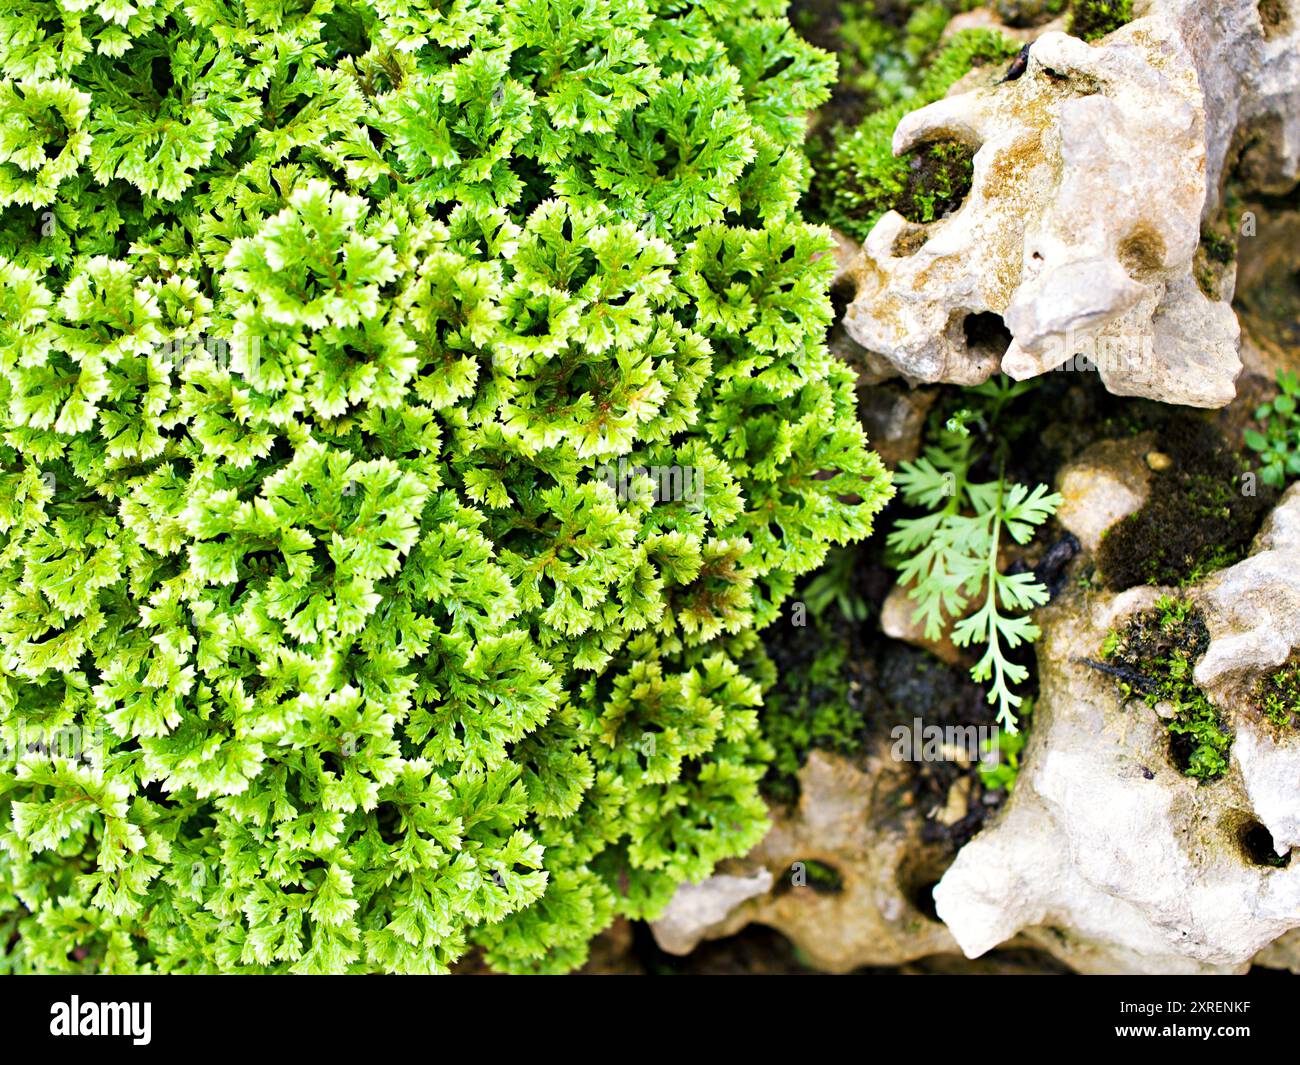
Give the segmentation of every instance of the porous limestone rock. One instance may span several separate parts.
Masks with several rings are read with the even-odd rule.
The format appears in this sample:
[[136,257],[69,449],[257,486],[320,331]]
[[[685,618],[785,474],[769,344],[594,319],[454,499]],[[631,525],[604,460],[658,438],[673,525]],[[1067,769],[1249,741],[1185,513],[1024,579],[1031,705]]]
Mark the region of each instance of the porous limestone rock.
[[1239,371],[1239,327],[1230,305],[1232,277],[1220,278],[1211,300],[1195,280],[1202,222],[1217,215],[1225,172],[1249,131],[1269,130],[1267,158],[1257,148],[1250,167],[1253,185],[1285,187],[1300,171],[1300,31],[1296,0],[1275,0],[1266,26],[1255,0],[1138,0],[1138,19],[1093,45],[1053,30],[1036,39],[1024,77],[996,85],[990,72],[974,90],[964,80],[949,97],[905,116],[894,135],[896,153],[937,140],[957,140],[975,150],[973,188],[960,210],[923,228],[887,212],[869,234],[856,269],[856,296],[843,318],[847,334],[912,380],[974,385],[1000,369],[1021,380],[1046,372],[1079,355],[1092,360],[1110,391],[1199,407],[1220,407],[1231,401]]
[[1293,648],[1300,646],[1300,484],[1289,489],[1257,535],[1250,557],[1211,576],[1198,591],[1197,599],[1204,613],[1212,642],[1194,672],[1195,681],[1221,707],[1241,701],[1257,677],[1284,664]]
[[1218,212],[1228,171],[1234,168],[1245,192],[1279,195],[1290,191],[1300,173],[1300,0],[1137,0],[1135,7],[1138,16],[1159,14],[1173,21],[1194,58],[1205,103],[1207,160],[1206,219]]
[[[828,972],[846,972],[867,965],[892,966],[935,954],[956,952],[956,945],[945,927],[917,908],[942,870],[940,849],[921,840],[925,814],[907,806],[906,770],[884,747],[859,767],[836,755],[814,750],[799,774],[801,793],[797,807],[772,810],[772,829],[746,858],[722,864],[718,873],[698,887],[682,886],[662,919],[651,924],[658,945],[671,953],[684,954],[702,940],[730,935],[754,921],[776,929],[793,941],[814,967]],[[737,905],[721,920],[713,906],[697,906],[698,897],[718,900],[736,893],[736,884],[756,885],[765,876],[775,889]],[[796,863],[830,866],[840,878],[834,891],[819,888],[813,880],[796,887]]]
[[1287,658],[1300,611],[1300,485],[1287,493],[1245,560],[1188,592],[1205,616],[1211,642],[1194,676],[1223,711],[1235,735],[1227,773],[1218,780],[1200,785],[1175,767],[1164,722],[1140,701],[1124,706],[1115,680],[1089,665],[1109,632],[1156,602],[1162,590],[1142,587],[1112,596],[1074,590],[1040,613],[1043,634],[1038,647],[1040,692],[1034,727],[1017,787],[1000,819],[965,846],[934,892],[938,912],[969,957],[978,956],[1018,933],[1081,972],[1226,973],[1245,971],[1254,957],[1300,925],[1300,861],[1275,868],[1257,849],[1265,831],[1279,856],[1300,843],[1300,735],[1271,730],[1248,704],[1248,691],[1261,674]]

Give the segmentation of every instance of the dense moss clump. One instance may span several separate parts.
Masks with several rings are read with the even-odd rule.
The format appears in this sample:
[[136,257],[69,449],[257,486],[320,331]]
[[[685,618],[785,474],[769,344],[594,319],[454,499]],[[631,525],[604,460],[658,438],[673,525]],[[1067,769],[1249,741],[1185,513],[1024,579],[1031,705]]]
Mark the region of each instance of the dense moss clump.
[[766,831],[759,784],[771,752],[758,727],[757,633],[833,544],[864,538],[890,489],[855,417],[854,375],[826,351],[830,235],[800,218],[805,114],[826,99],[834,61],[793,34],[776,0],[504,0],[209,3],[147,0],[117,7],[61,0],[3,10],[0,19],[0,676],[0,739],[15,761],[0,777],[0,969],[26,971],[441,971],[474,946],[498,969],[563,970],[583,962],[589,939],[619,914],[642,918]]
[[1153,458],[1159,457],[1152,470],[1149,499],[1141,509],[1115,525],[1104,538],[1097,554],[1098,567],[1108,586],[1118,591],[1139,584],[1170,586],[1193,583],[1213,571],[1242,559],[1268,508],[1272,495],[1267,488],[1254,485],[1241,461],[1212,423],[1193,415],[1176,414],[1163,419],[1156,432]]
[[1207,782],[1221,776],[1226,769],[1232,737],[1219,711],[1195,684],[1192,671],[1210,643],[1203,617],[1190,603],[1163,597],[1155,609],[1132,618],[1121,631],[1110,634],[1102,650],[1106,670],[1119,678],[1124,697],[1139,696],[1148,706],[1172,713],[1166,722],[1171,736],[1171,755],[1176,765],[1187,775]]
[[1067,28],[1069,33],[1084,40],[1091,41],[1101,38],[1133,20],[1134,16],[1133,0],[1072,0]]
[[811,209],[814,216],[859,239],[864,239],[881,215],[893,209],[917,224],[932,222],[959,206],[971,188],[973,151],[965,145],[946,140],[925,144],[898,158],[892,152],[892,138],[899,121],[909,112],[942,98],[953,84],[976,66],[1004,63],[1016,55],[1020,46],[996,32],[972,29],[955,35],[926,68],[914,95],[872,113],[854,128],[838,127],[826,133],[813,154],[819,177]]
[[871,726],[867,695],[868,676],[863,646],[854,626],[847,625],[832,612],[810,618],[807,626],[794,624],[786,617],[765,632],[765,644],[775,666],[772,689],[766,692],[761,717],[764,734],[773,747],[773,758],[762,785],[765,794],[780,802],[794,802],[798,793],[797,775],[811,750],[818,749],[849,755],[859,752]]

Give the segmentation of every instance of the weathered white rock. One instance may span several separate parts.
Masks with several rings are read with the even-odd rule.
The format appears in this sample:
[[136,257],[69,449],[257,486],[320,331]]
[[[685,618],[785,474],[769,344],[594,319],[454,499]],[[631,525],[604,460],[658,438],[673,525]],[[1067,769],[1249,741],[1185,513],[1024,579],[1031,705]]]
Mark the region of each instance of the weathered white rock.
[[1218,211],[1225,174],[1239,148],[1250,145],[1242,176],[1252,183],[1251,191],[1274,193],[1289,192],[1300,169],[1300,7],[1292,0],[1140,0],[1134,5],[1139,16],[1157,12],[1173,20],[1193,56],[1205,99],[1208,185],[1206,219]]
[[1221,707],[1234,704],[1245,695],[1245,690],[1256,678],[1284,663],[1294,647],[1300,646],[1300,485],[1292,487],[1266,522],[1246,560],[1212,576],[1198,593],[1212,641],[1194,673],[1196,681]]
[[1300,746],[1293,738],[1288,742],[1278,736],[1274,730],[1245,714],[1235,715],[1236,728],[1233,755],[1241,770],[1242,782],[1251,808],[1261,824],[1270,832],[1277,854],[1282,855],[1300,844]]
[[[1000,369],[1020,379],[1042,374],[1079,355],[1091,358],[1110,391],[1195,406],[1220,408],[1232,399],[1240,364],[1230,275],[1209,299],[1197,284],[1195,270],[1202,222],[1217,213],[1226,161],[1244,130],[1269,129],[1276,148],[1256,165],[1256,185],[1284,184],[1300,170],[1300,36],[1294,19],[1266,29],[1254,0],[1154,0],[1138,7],[1141,17],[1092,46],[1060,32],[1045,32],[1033,45],[1028,72],[1014,82],[962,91],[905,117],[894,134],[896,153],[938,139],[956,139],[975,149],[973,190],[960,210],[922,229],[891,211],[869,234],[856,270],[857,295],[843,319],[848,335],[913,380],[974,385]],[[976,315],[1000,316],[1011,336],[1009,345],[967,326]]]
[[1300,582],[1300,487],[1288,493],[1254,545],[1253,555],[1190,592],[1205,616],[1212,641],[1194,676],[1224,712],[1236,736],[1227,774],[1204,786],[1183,775],[1171,761],[1166,725],[1143,704],[1123,707],[1114,680],[1089,666],[1108,632],[1134,614],[1152,607],[1162,591],[1143,587],[1114,596],[1070,592],[1040,614],[1044,634],[1039,644],[1040,694],[1027,758],[1014,793],[1000,819],[965,846],[934,892],[938,911],[968,956],[978,956],[1019,932],[1081,972],[1240,972],[1270,945],[1300,925],[1300,861],[1279,869],[1263,863],[1246,841],[1257,825],[1267,830],[1279,855],[1300,843],[1300,735],[1273,730],[1248,704],[1249,690],[1261,674],[1285,660],[1296,623],[1292,615]]

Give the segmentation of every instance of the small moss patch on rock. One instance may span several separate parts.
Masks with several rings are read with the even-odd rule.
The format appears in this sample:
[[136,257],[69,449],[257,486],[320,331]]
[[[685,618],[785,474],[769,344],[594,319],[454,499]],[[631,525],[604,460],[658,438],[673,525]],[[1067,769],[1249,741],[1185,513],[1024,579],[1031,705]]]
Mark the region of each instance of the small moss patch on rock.
[[1221,265],[1228,265],[1235,261],[1237,252],[1237,246],[1235,240],[1211,229],[1207,228],[1202,231],[1201,244],[1210,260]]
[[793,802],[798,796],[797,775],[811,750],[818,749],[849,755],[861,750],[867,731],[865,682],[854,636],[845,628],[820,617],[804,630],[783,619],[767,634],[767,647],[777,667],[773,674],[774,687],[766,696],[761,718],[775,755],[763,783],[763,792],[776,801]]
[[1265,487],[1252,494],[1250,483],[1242,478],[1246,468],[1214,425],[1198,416],[1178,414],[1164,420],[1158,429],[1154,451],[1162,460],[1154,465],[1147,504],[1115,525],[1102,540],[1096,561],[1108,587],[1116,591],[1139,585],[1186,586],[1243,558],[1274,496]]
[[1098,40],[1134,19],[1133,0],[1073,0],[1067,25],[1068,33],[1087,41]]
[[785,895],[797,890],[809,890],[819,895],[838,895],[844,890],[844,882],[843,877],[837,868],[830,864],[816,859],[808,858],[798,860],[776,877],[772,893],[778,897]]
[[932,222],[958,208],[970,192],[973,181],[973,151],[966,145],[954,140],[943,140],[924,145],[910,156],[905,188],[893,207],[909,221],[920,224]]
[[1253,693],[1252,703],[1257,711],[1278,728],[1289,729],[1300,729],[1300,653],[1293,653],[1285,664],[1259,682]]
[[1233,737],[1220,711],[1193,681],[1193,670],[1210,642],[1202,614],[1189,602],[1167,597],[1158,601],[1155,609],[1131,618],[1123,628],[1109,634],[1102,648],[1102,669],[1116,677],[1125,698],[1139,697],[1146,705],[1163,713],[1170,735],[1170,755],[1176,766],[1186,775],[1202,781],[1217,779],[1225,772]]

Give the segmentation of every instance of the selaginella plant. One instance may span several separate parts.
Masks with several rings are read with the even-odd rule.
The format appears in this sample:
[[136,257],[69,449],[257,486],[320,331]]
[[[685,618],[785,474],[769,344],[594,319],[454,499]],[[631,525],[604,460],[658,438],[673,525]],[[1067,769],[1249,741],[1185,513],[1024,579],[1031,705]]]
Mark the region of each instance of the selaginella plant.
[[680,884],[753,845],[765,828],[757,785],[771,752],[757,729],[756,633],[833,544],[863,538],[891,490],[855,418],[852,374],[827,354],[829,234],[800,220],[805,113],[825,98],[834,62],[793,34],[774,0],[527,0],[57,3],[5,6],[0,62],[0,731],[9,757],[0,784],[0,932],[8,971],[443,971],[474,946],[501,970],[564,970],[583,962],[589,939],[617,915],[653,915]]

